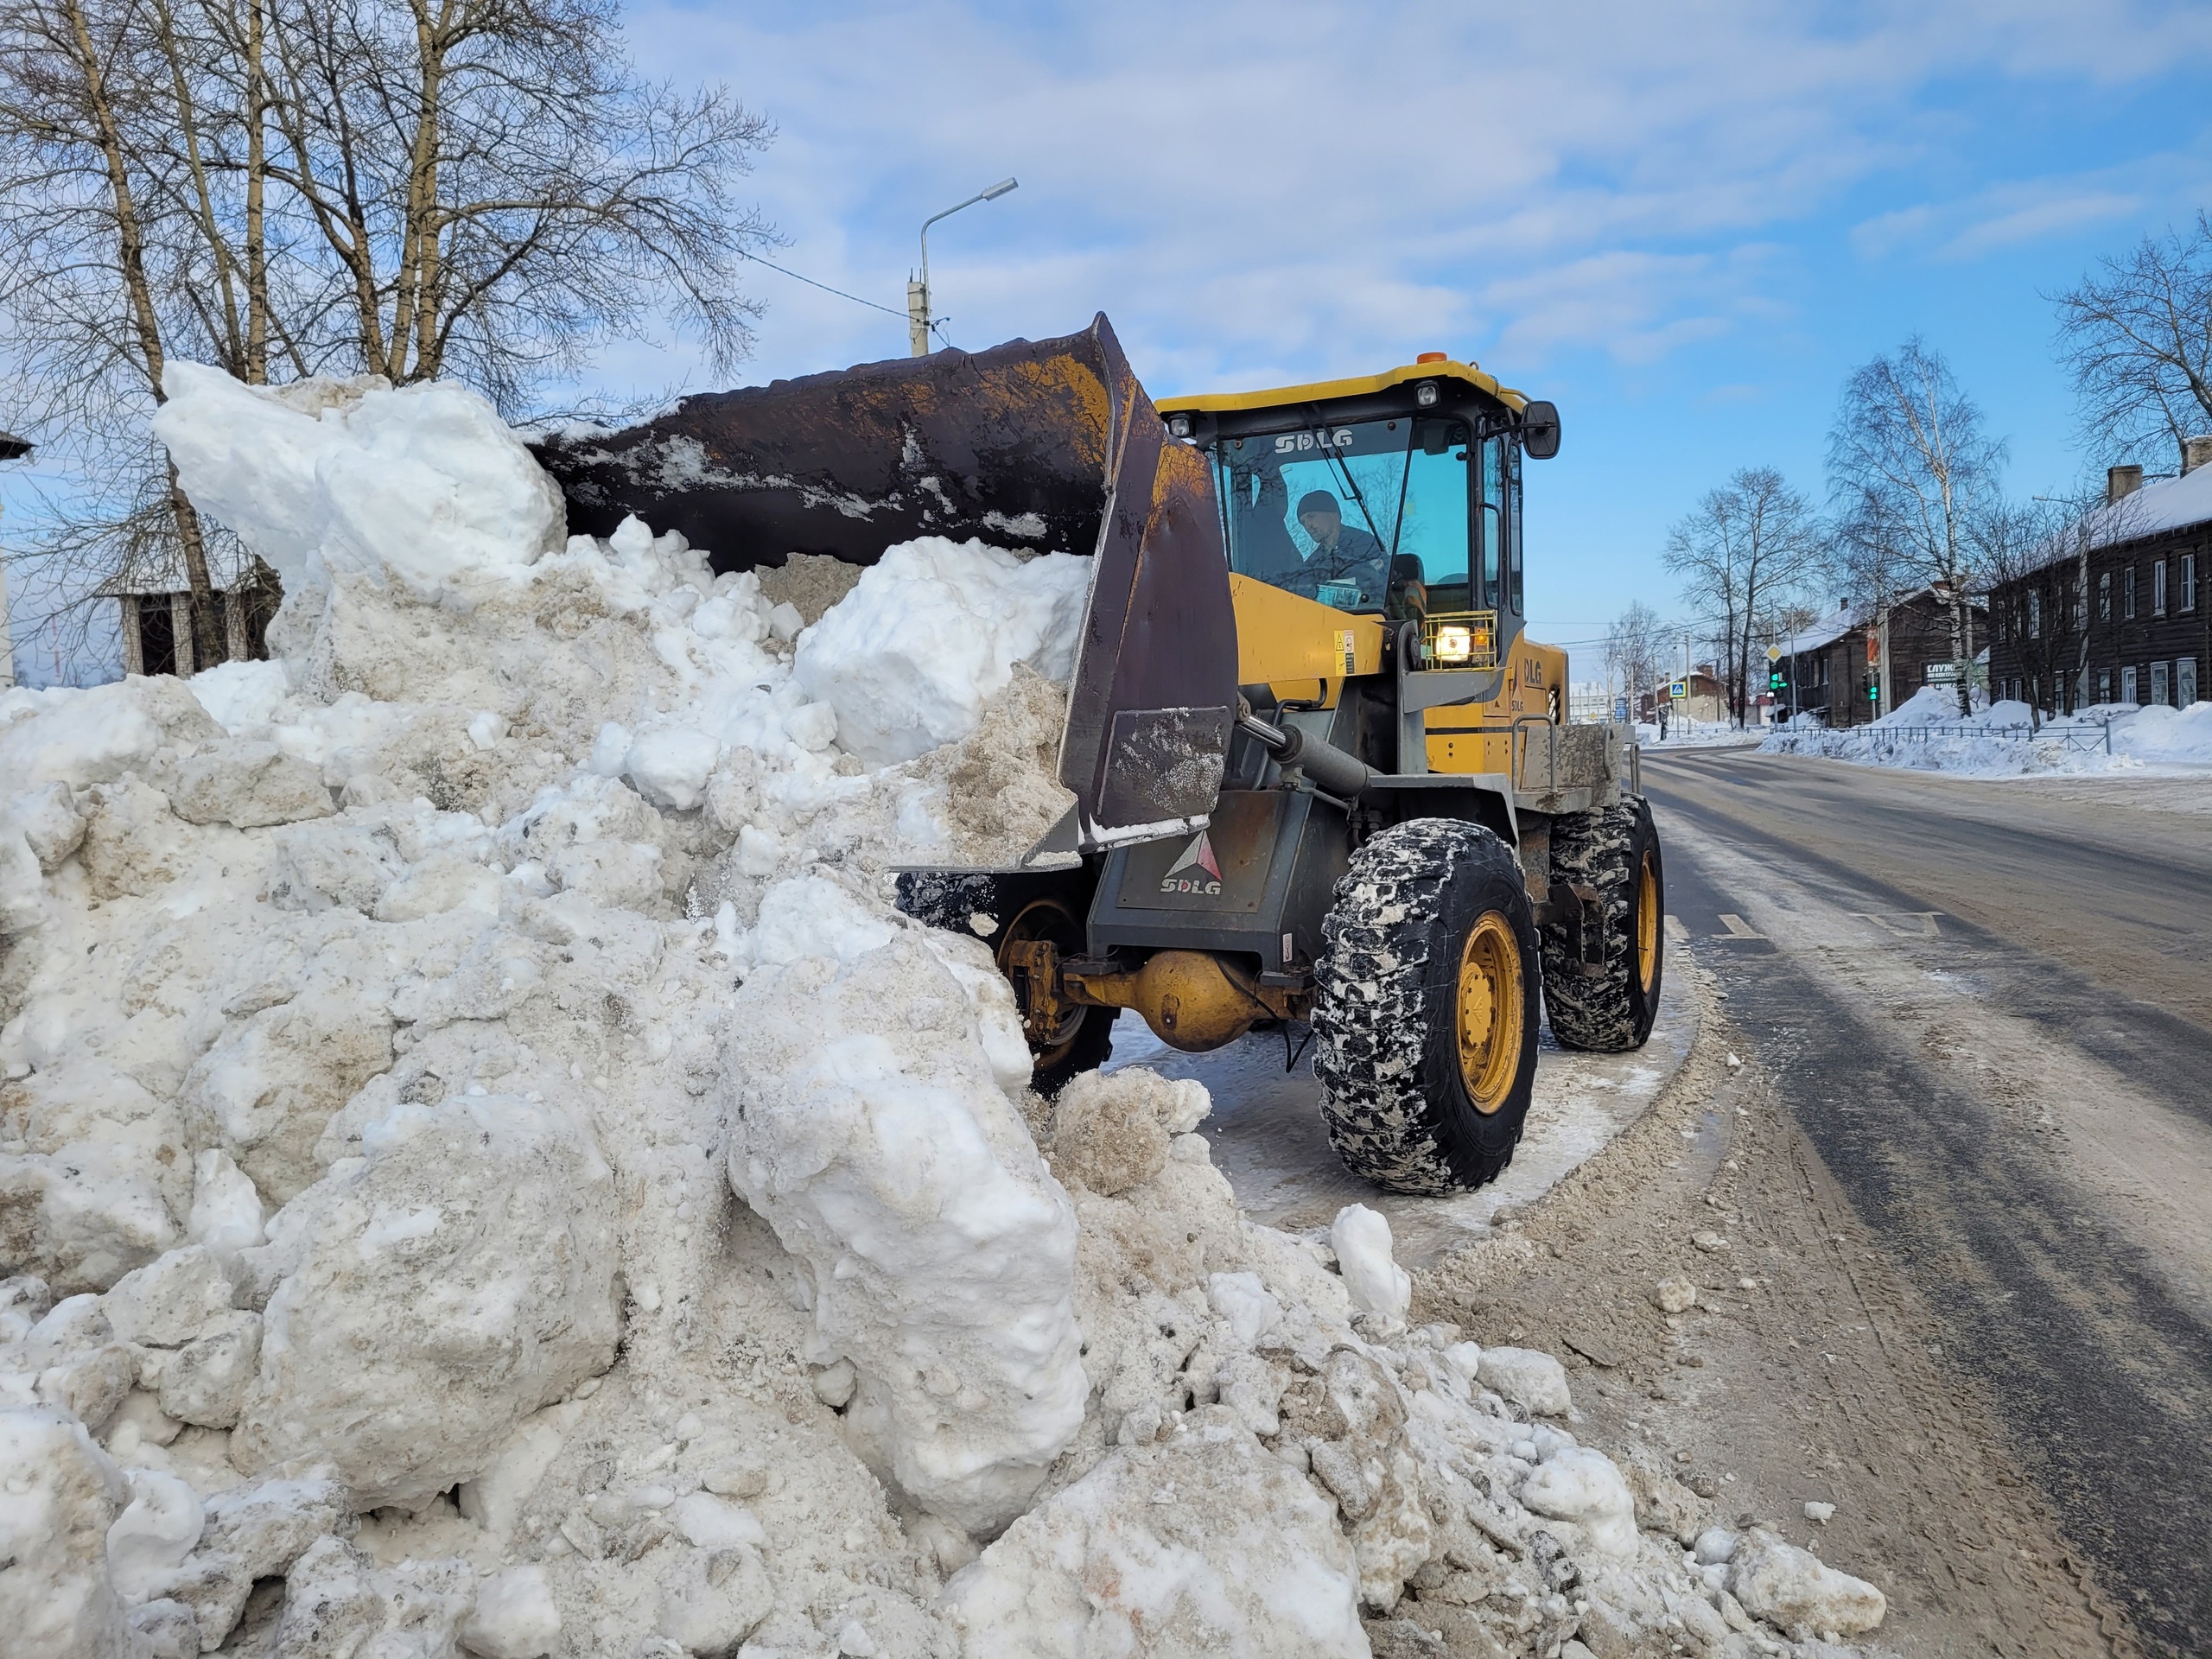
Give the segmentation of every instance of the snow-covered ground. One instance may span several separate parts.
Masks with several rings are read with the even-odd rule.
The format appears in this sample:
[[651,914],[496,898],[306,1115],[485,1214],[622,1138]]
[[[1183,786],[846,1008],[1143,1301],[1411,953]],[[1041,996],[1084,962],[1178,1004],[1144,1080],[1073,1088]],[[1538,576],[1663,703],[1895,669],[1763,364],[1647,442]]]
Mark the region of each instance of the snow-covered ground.
[[1637,722],[1634,728],[1640,746],[1654,749],[1744,747],[1760,741],[1758,730],[1745,731],[1726,721],[1669,721],[1664,739],[1656,722]]
[[1809,715],[1770,735],[1760,747],[1764,753],[1814,754],[1861,763],[1932,770],[1985,778],[2158,772],[2196,776],[2212,772],[2212,702],[2199,701],[2184,709],[2129,704],[2096,705],[2069,716],[2044,716],[2036,722],[2026,702],[2001,700],[1961,717],[1951,690],[1925,687],[1890,715],[1867,725],[1829,732]]
[[1087,575],[1077,557],[929,541],[894,550],[814,616],[632,519],[606,542],[566,536],[559,495],[485,404],[461,388],[314,383],[269,394],[179,365],[157,425],[190,492],[284,575],[272,663],[0,700],[0,1617],[10,1659],[556,1656],[1362,1655],[1377,1618],[1513,1654],[1555,1655],[1579,1630],[1603,1651],[1797,1652],[1879,1624],[1881,1592],[1762,1531],[1731,1532],[1666,1473],[1581,1446],[1558,1362],[1443,1325],[1413,1329],[1383,1218],[1350,1205],[1322,1245],[1245,1221],[1210,1155],[1205,1089],[1134,1068],[1037,1099],[1010,993],[980,942],[912,924],[887,902],[892,857],[1003,858],[1058,816],[1050,766]]

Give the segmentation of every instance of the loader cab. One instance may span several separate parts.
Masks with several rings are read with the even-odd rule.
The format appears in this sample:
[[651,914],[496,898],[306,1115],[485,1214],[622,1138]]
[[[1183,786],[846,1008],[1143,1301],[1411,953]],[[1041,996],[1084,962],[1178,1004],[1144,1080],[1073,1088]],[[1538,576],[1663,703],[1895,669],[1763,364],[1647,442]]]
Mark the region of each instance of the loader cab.
[[1522,456],[1555,450],[1558,417],[1549,404],[1530,404],[1476,368],[1431,354],[1429,359],[1372,377],[1267,391],[1170,400],[1159,405],[1173,436],[1195,445],[1210,461],[1231,572],[1332,607],[1395,625],[1419,622],[1423,667],[1481,670],[1497,667],[1520,632],[1525,608],[1521,502]]

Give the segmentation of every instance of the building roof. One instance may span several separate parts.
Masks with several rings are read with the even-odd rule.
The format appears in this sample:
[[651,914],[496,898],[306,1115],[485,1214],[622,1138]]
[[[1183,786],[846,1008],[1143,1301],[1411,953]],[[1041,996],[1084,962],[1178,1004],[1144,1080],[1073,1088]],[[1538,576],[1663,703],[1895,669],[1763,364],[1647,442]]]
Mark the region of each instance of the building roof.
[[[136,552],[122,569],[94,590],[101,597],[188,592],[190,588],[180,548],[169,544]],[[255,585],[257,572],[266,572],[266,567],[234,537],[219,531],[206,537],[211,584],[217,592],[226,592],[234,587]]]
[[1830,613],[1805,629],[1792,633],[1781,642],[1783,651],[1789,656],[1821,649],[1832,644],[1853,630],[1865,626],[1868,616],[1868,607],[1858,605],[1847,605]]
[[2131,494],[2098,507],[2087,516],[2093,547],[2103,547],[2212,521],[2212,466],[2200,466],[2182,475],[2149,482]]
[[[1869,626],[1874,619],[1873,607],[1862,603],[1847,604],[1778,642],[1786,654],[1794,655],[1827,647],[1854,631]],[[1923,597],[1937,598],[1935,588],[1925,585],[1900,596],[1890,603],[1892,611]],[[1986,596],[1970,593],[1967,599],[1970,609],[1986,608]]]

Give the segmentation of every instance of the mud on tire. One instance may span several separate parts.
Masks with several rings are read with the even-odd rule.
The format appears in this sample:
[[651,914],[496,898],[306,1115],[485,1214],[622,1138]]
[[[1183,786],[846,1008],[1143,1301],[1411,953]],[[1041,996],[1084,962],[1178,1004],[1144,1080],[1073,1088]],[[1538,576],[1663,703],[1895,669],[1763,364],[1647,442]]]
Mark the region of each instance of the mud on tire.
[[[1326,918],[1313,1020],[1325,1126],[1340,1158],[1353,1173],[1397,1192],[1431,1194],[1480,1185],[1509,1164],[1529,1109],[1535,1061],[1538,995],[1535,932],[1517,860],[1488,829],[1455,820],[1415,819],[1376,834],[1355,853]],[[1484,1072],[1498,1079],[1492,1111],[1478,1110],[1460,1059],[1460,982],[1463,960],[1478,930],[1517,959],[1517,999],[1499,1005],[1516,1046]]]
[[[1663,961],[1664,887],[1658,839],[1647,801],[1630,796],[1611,808],[1554,817],[1551,832],[1551,880],[1596,889],[1604,908],[1603,971],[1594,976],[1582,972],[1573,956],[1568,930],[1561,924],[1541,929],[1542,981],[1546,1014],[1554,1039],[1564,1047],[1598,1052],[1622,1052],[1641,1047],[1649,1038],[1658,1010]],[[1639,950],[1639,936],[1648,925],[1649,963]],[[1642,908],[1648,902],[1656,908],[1648,923]],[[1648,863],[1649,884],[1641,879]]]

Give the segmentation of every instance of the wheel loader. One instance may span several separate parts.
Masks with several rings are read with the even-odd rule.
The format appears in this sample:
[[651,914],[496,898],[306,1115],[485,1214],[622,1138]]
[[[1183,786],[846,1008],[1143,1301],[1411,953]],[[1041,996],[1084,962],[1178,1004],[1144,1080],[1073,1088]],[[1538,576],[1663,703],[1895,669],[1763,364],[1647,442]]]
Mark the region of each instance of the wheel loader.
[[1362,378],[1152,403],[1102,316],[1077,335],[905,359],[686,400],[667,416],[617,433],[560,436],[538,452],[567,494],[572,530],[607,535],[628,513],[709,550],[718,570],[777,564],[801,551],[863,564],[922,534],[1090,554],[1096,561],[1058,755],[1058,778],[1075,799],[1065,817],[1011,869],[907,871],[899,903],[923,920],[982,935],[1011,983],[1046,1094],[1107,1059],[1117,1016],[1130,1012],[1174,1049],[1205,1052],[1263,1027],[1309,1028],[1327,1134],[1351,1170],[1390,1191],[1429,1194],[1481,1185],[1508,1164],[1530,1104],[1540,1017],[1562,1047],[1618,1052],[1648,1039],[1661,994],[1663,862],[1628,728],[1567,723],[1567,656],[1523,635],[1522,463],[1557,453],[1558,411],[1441,353]]

